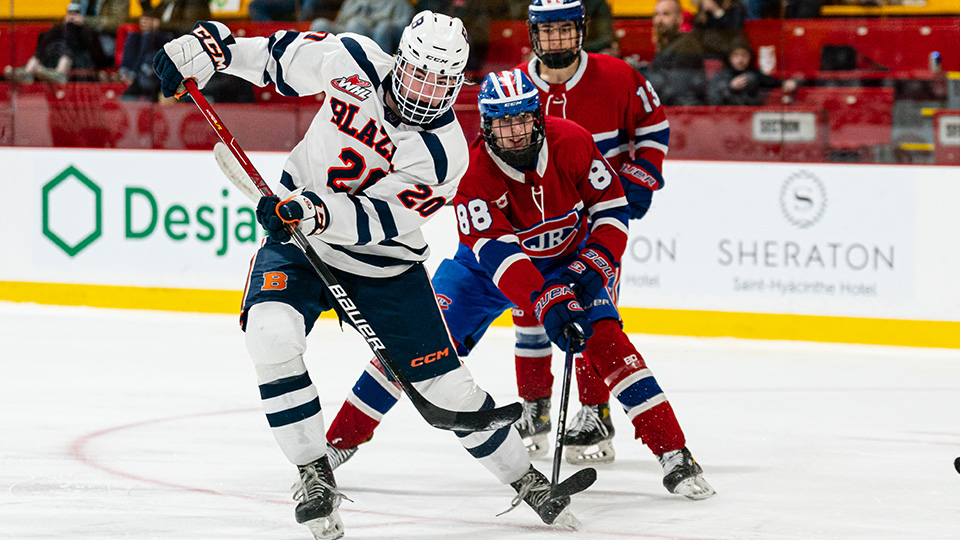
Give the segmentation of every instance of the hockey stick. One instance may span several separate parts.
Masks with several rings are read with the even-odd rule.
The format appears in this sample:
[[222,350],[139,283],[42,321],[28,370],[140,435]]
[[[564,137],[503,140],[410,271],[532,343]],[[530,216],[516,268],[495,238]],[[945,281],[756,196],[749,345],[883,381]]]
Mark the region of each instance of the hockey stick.
[[[574,355],[572,345],[574,340],[582,339],[574,329],[568,327],[566,331],[569,340],[565,356],[561,393],[561,398],[558,417],[558,423],[553,461],[551,485],[551,496],[557,496],[558,492],[560,470],[564,443],[564,438],[572,372]],[[593,471],[593,478],[595,481],[595,469],[587,468],[583,471]]]
[[[356,329],[363,328],[362,335],[383,367],[399,384],[424,419],[435,428],[459,431],[483,431],[497,429],[513,424],[522,414],[522,406],[517,402],[503,407],[478,411],[454,411],[441,408],[431,403],[422,395],[394,361],[386,348],[335,277],[313,248],[299,227],[291,227],[290,232],[295,243],[304,253],[308,261],[337,302],[334,307],[340,319],[352,322]],[[255,168],[237,142],[199,90],[194,79],[186,79],[183,83],[184,87],[220,138],[236,159],[243,171],[262,196],[274,196],[273,192]],[[248,196],[254,195],[252,190],[240,188]],[[228,168],[221,164],[221,168],[227,173]],[[233,181],[234,177],[227,175]]]

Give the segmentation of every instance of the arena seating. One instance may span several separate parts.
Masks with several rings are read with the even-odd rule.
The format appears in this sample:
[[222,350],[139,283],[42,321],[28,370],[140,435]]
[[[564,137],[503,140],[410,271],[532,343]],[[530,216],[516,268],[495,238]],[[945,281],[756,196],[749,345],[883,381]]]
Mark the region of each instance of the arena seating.
[[51,27],[53,23],[45,22],[16,22],[12,23],[0,23],[0,67],[9,65],[18,66],[25,64],[36,48],[39,35]]
[[778,73],[790,75],[799,72],[810,74],[820,71],[821,51],[824,45],[844,45],[853,47],[859,55],[857,68],[892,72],[887,75],[895,78],[898,72],[929,71],[929,56],[934,50],[942,54],[942,71],[960,71],[960,56],[952,52],[960,50],[960,17],[945,17],[940,18],[816,19],[757,20],[746,22],[745,31],[755,50],[762,46],[773,46],[778,54]]
[[[777,54],[776,74],[783,76],[800,74],[807,82],[787,105],[778,91],[772,92],[764,107],[672,107],[669,112],[672,129],[670,156],[685,159],[718,159],[823,161],[831,159],[831,153],[893,145],[891,134],[898,80],[946,85],[947,75],[929,71],[929,52],[941,51],[943,72],[960,70],[960,16],[936,18],[875,18],[748,21],[745,30],[754,47],[773,46]],[[213,136],[192,105],[159,106],[149,103],[121,101],[122,83],[79,83],[60,86],[44,84],[22,85],[0,83],[0,144],[9,145],[189,149],[205,149],[213,145]],[[286,98],[270,87],[256,90],[257,105],[217,104],[217,109],[249,150],[287,150],[304,134],[324,97]],[[531,55],[525,21],[493,21],[487,62],[481,73],[513,67]],[[53,22],[0,23],[0,65],[23,65],[32,54],[38,36]],[[816,134],[802,140],[757,140],[756,118],[773,119],[778,112],[798,113],[811,120]],[[616,20],[614,26],[623,55],[649,59],[654,53],[650,20]],[[477,86],[464,86],[455,109],[469,141],[479,136],[479,117],[476,107]],[[822,71],[821,50],[824,45],[853,47],[859,57],[854,70]],[[282,29],[308,30],[308,23],[258,23],[231,20],[228,24],[238,36],[265,36]],[[937,145],[936,162],[960,163],[960,153],[956,147]],[[126,34],[137,26],[128,24],[118,33],[119,51]],[[709,66],[711,73],[720,65],[716,59]],[[945,115],[936,114],[933,125]]]

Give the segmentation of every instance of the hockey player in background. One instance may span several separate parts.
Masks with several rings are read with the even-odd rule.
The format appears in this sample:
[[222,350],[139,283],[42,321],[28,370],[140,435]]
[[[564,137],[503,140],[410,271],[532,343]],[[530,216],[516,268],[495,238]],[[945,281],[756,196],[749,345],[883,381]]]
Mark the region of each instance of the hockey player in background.
[[[467,355],[490,325],[504,310],[513,307],[527,313],[542,327],[548,339],[564,350],[572,344],[563,329],[569,325],[586,326],[584,361],[621,403],[635,428],[635,434],[659,459],[664,471],[663,485],[671,492],[699,500],[715,494],[688,449],[673,410],[645,362],[624,333],[613,295],[618,267],[627,242],[627,225],[631,211],[616,171],[602,155],[589,132],[571,121],[542,114],[538,91],[529,77],[518,69],[487,75],[479,93],[482,136],[470,149],[470,164],[454,201],[461,243],[454,258],[442,261],[432,281],[446,321],[461,356]],[[376,362],[371,363],[352,390],[327,434],[337,465],[352,456],[358,445],[370,439],[377,424],[399,398],[399,390],[387,381]]]
[[[272,82],[283,95],[298,96],[326,93],[326,99],[302,140],[288,156],[280,181],[279,197],[262,197],[256,216],[270,236],[254,257],[247,281],[241,319],[268,423],[285,456],[298,468],[296,520],[308,526],[318,540],[342,537],[343,525],[337,510],[344,495],[337,489],[326,449],[320,399],[304,363],[307,336],[319,314],[333,308],[331,297],[301,251],[290,241],[288,226],[299,227],[410,380],[428,400],[450,410],[471,411],[494,407],[493,399],[476,384],[455,353],[423,263],[430,253],[419,228],[454,195],[467,166],[467,144],[451,108],[459,91],[470,47],[461,20],[423,11],[405,28],[396,57],[385,54],[372,40],[355,34],[278,32],[269,37],[237,38],[221,23],[200,21],[191,33],[169,42],[154,60],[164,95],[173,95],[185,77],[194,77],[201,89],[218,70],[263,86]],[[514,507],[522,500],[534,508],[545,523],[576,524],[566,508],[571,493],[551,495],[549,481],[532,466],[519,435],[509,426],[491,432],[456,432],[462,445],[501,481],[517,490]],[[428,363],[415,361],[428,355],[437,360]],[[327,361],[342,362],[332,350]]]
[[[584,11],[579,0],[533,0],[529,8],[529,34],[536,57],[517,67],[526,73],[538,88],[544,114],[572,120],[588,130],[600,152],[617,172],[627,198],[631,221],[646,215],[654,191],[663,187],[662,165],[669,139],[669,124],[654,88],[642,75],[621,60],[608,55],[584,53],[581,47],[585,33]],[[552,346],[544,329],[529,311],[514,309],[514,321],[516,338],[515,355],[518,391],[524,402],[524,415],[517,424],[528,450],[535,457],[546,454],[548,435],[552,429],[550,414],[553,377],[551,372]],[[577,388],[582,407],[570,423],[564,440],[567,461],[575,464],[610,462],[616,457],[612,441],[615,432],[610,413],[608,389],[589,364],[579,357],[576,361]],[[343,453],[352,447],[331,437],[332,444]],[[618,300],[614,286],[613,301]],[[368,411],[376,418],[378,411]]]
[[[654,191],[663,188],[662,164],[669,140],[669,124],[654,88],[642,75],[620,59],[605,54],[588,54],[582,50],[586,24],[580,0],[533,0],[529,8],[528,28],[534,58],[518,67],[530,77],[538,89],[545,114],[570,119],[589,131],[600,152],[617,172],[628,201],[631,220],[638,220],[647,213]],[[524,402],[524,415],[517,424],[529,451],[536,456],[545,454],[547,437],[551,430],[550,411],[553,377],[551,371],[552,348],[543,329],[529,312],[513,310],[516,339],[515,355],[518,391]],[[565,435],[566,460],[572,463],[612,462],[615,456],[612,440],[615,432],[610,416],[609,391],[590,364],[578,356],[576,360],[577,389],[582,408],[572,420]],[[612,300],[617,300],[615,285]]]

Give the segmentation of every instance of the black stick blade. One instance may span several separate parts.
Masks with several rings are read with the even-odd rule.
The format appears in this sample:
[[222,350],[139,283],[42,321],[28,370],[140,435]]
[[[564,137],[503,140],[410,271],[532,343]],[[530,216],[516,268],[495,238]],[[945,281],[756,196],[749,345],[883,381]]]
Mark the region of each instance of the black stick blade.
[[414,404],[427,422],[436,428],[448,430],[470,432],[495,430],[511,425],[519,419],[522,413],[522,407],[520,403],[512,403],[505,406],[492,409],[477,411],[453,411],[440,408],[431,405],[424,407],[414,399]]
[[597,476],[596,469],[588,467],[576,472],[565,480],[555,485],[551,486],[551,497],[554,498],[573,495],[587,489],[596,481]]

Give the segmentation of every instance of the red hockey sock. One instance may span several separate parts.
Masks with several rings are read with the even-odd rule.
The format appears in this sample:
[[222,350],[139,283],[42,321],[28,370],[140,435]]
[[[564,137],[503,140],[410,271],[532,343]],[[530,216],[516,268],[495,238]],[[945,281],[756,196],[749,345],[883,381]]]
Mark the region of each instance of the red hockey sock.
[[537,399],[551,396],[554,378],[551,371],[552,351],[552,346],[545,332],[533,315],[514,310],[513,315],[516,337],[515,359],[518,393],[521,398],[527,401],[533,401]]
[[326,435],[328,442],[336,448],[347,449],[368,441],[373,435],[375,428],[379,425],[379,421],[375,420],[361,411],[351,403],[345,402],[331,424]]
[[551,357],[541,358],[531,358],[515,356],[518,393],[521,398],[527,401],[533,401],[540,398],[552,396],[553,377],[551,370]]
[[576,376],[579,398],[580,403],[584,405],[597,405],[609,401],[610,397],[609,391],[604,383],[603,378],[599,376],[591,363],[581,356],[575,357]]
[[624,333],[617,320],[605,319],[593,325],[594,334],[587,343],[586,358],[603,378],[606,385],[622,405],[635,427],[635,437],[639,439],[657,455],[667,451],[679,449],[685,446],[685,438],[673,410],[642,357]]

